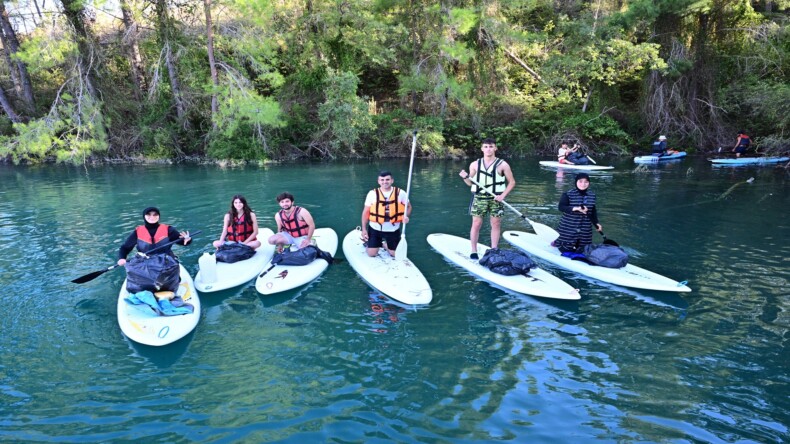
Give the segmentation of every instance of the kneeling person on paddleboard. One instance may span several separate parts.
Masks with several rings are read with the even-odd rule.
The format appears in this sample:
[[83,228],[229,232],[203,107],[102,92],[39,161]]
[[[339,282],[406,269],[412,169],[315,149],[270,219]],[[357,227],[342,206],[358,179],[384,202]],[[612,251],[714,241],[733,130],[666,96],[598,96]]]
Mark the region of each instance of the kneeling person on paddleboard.
[[157,249],[156,254],[166,254],[174,256],[171,250],[171,245],[163,246],[166,244],[179,239],[183,239],[183,245],[187,245],[192,241],[188,231],[180,232],[173,227],[168,225],[159,223],[160,217],[160,212],[158,208],[154,207],[148,207],[143,212],[144,224],[137,227],[128,237],[119,249],[117,265],[124,266],[126,263],[126,258],[131,251],[136,247],[138,252],[143,253]]
[[367,242],[366,249],[368,256],[375,257],[385,242],[389,253],[394,257],[396,249],[401,238],[401,224],[408,223],[412,207],[407,195],[403,190],[393,186],[393,177],[389,171],[383,171],[379,173],[378,180],[379,187],[368,192],[361,217],[362,240]]
[[592,226],[594,225],[599,233],[603,230],[598,220],[595,193],[589,190],[590,180],[588,173],[580,173],[575,176],[575,188],[563,193],[557,207],[563,214],[558,229],[560,236],[553,243],[561,252],[570,252],[581,253],[586,245],[592,244]]
[[315,224],[311,214],[307,209],[294,205],[295,199],[293,195],[287,192],[283,192],[275,198],[282,209],[274,215],[277,225],[277,233],[268,239],[268,244],[277,246],[277,252],[282,252],[285,246],[289,245],[295,249],[300,249],[306,247],[311,244],[312,239],[315,229]]

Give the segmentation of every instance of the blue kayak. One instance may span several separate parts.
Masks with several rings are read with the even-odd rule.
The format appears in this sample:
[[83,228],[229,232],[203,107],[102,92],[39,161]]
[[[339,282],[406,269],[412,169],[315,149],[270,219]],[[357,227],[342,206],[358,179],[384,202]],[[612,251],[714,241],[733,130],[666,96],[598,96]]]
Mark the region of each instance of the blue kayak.
[[659,155],[655,155],[639,156],[634,158],[634,163],[654,163],[658,162],[671,160],[680,159],[686,156],[688,154],[685,152],[677,152],[672,154],[660,156]]
[[790,161],[790,157],[742,157],[738,158],[714,159],[708,159],[715,165],[739,165],[772,164]]

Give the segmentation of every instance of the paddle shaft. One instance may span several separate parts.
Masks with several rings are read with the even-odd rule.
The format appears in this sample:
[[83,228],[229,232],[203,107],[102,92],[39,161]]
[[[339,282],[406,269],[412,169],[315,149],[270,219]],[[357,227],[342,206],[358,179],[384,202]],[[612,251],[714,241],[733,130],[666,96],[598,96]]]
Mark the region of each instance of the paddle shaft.
[[[504,200],[501,200],[502,204],[504,205],[517,214],[517,215],[531,224],[533,224],[533,222],[515,208],[508,203]],[[496,197],[496,194],[482,186],[470,175],[466,176],[473,184],[477,185],[479,189],[482,189],[486,193]]]
[[[414,130],[411,150],[409,171],[408,175],[406,195],[407,199],[406,200],[405,208],[404,212],[408,213],[408,209],[410,198],[410,190],[412,178],[413,166],[414,159],[415,155],[417,135],[418,131]],[[403,224],[402,233],[402,238],[404,238],[407,224]]]
[[272,263],[272,265],[267,269],[259,275],[259,279],[260,278],[264,277],[267,273],[273,269],[277,264]]

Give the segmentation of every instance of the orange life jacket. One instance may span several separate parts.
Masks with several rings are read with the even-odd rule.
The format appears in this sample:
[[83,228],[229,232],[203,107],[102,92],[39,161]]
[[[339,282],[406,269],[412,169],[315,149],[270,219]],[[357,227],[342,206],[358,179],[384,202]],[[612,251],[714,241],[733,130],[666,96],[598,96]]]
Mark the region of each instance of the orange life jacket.
[[298,215],[302,208],[297,206],[291,214],[290,218],[286,215],[284,209],[279,212],[282,227],[281,231],[285,231],[295,238],[308,235],[309,231],[309,227],[307,223],[298,219]]
[[398,187],[393,187],[393,191],[390,195],[390,200],[387,200],[379,187],[375,190],[377,194],[375,204],[371,205],[370,210],[369,221],[381,224],[385,222],[398,223],[402,222],[406,211],[406,207],[403,203],[399,201],[399,195],[401,191]]
[[227,241],[244,242],[253,233],[254,229],[252,221],[247,221],[243,214],[239,217],[231,216],[232,220],[226,237]]
[[149,230],[143,225],[136,227],[137,241],[137,250],[143,253],[150,251],[168,242],[169,238],[168,234],[169,226],[164,224],[159,224],[152,240]]

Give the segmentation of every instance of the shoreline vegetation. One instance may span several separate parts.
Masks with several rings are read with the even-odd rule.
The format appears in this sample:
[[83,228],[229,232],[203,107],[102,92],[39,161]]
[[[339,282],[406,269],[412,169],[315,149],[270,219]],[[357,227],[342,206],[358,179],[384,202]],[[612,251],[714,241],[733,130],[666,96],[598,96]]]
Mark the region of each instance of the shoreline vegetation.
[[593,157],[647,155],[652,140],[666,134],[671,148],[698,154],[730,153],[740,130],[752,137],[752,147],[765,155],[790,153],[790,0],[707,2],[635,0],[500,2],[404,0],[280,1],[247,0],[187,2],[124,0],[111,3],[0,1],[0,162],[30,165],[40,163],[262,163],[314,159],[361,159],[408,157],[411,131],[419,130],[419,158],[468,158],[477,155],[481,139],[491,136],[508,156],[553,155],[562,140],[578,143]]

